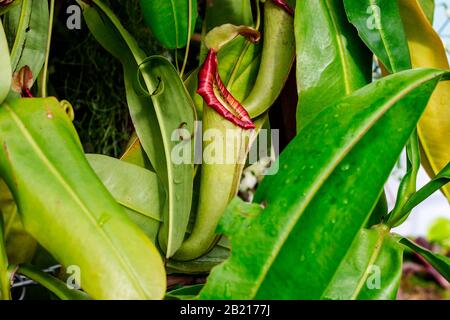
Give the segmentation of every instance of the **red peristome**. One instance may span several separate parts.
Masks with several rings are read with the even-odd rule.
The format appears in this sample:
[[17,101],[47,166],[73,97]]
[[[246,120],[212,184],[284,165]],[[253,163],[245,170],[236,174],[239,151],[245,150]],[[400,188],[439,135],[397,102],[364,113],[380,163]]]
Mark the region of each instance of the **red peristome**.
[[[208,106],[212,108],[222,116],[236,125],[245,129],[254,129],[255,126],[246,110],[231,94],[226,88],[222,81],[218,72],[218,61],[216,52],[211,48],[206,59],[199,72],[199,85],[197,93],[201,95]],[[235,115],[222,104],[216,96],[214,90],[214,85],[216,85],[222,97],[237,114]]]
[[294,9],[284,0],[271,0],[275,3],[274,4],[282,8],[292,16],[294,16]]

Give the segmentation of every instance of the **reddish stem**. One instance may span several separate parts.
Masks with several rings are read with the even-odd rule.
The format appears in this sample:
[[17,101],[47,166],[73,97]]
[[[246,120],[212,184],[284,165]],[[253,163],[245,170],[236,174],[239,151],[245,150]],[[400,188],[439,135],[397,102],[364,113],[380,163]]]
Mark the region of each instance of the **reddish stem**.
[[[247,129],[254,129],[255,126],[245,108],[232,96],[223,83],[218,72],[218,61],[216,52],[211,48],[207,57],[199,72],[199,86],[197,93],[201,95],[208,106],[212,108],[226,119],[238,126]],[[236,114],[233,113],[224,106],[215,95],[214,89],[214,85],[216,85],[222,97],[229,105],[232,110],[236,112]]]

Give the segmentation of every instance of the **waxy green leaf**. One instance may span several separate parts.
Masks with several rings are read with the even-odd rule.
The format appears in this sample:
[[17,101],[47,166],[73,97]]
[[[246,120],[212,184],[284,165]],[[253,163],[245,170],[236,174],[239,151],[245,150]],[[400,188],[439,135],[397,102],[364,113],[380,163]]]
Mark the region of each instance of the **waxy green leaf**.
[[73,289],[69,288],[67,284],[56,278],[42,271],[37,269],[29,264],[25,264],[18,267],[17,273],[23,275],[41,285],[57,296],[60,300],[90,300],[90,297],[85,293],[81,291],[74,288]]
[[11,85],[12,74],[11,63],[9,56],[9,52],[8,45],[4,31],[2,23],[0,21],[0,70],[2,70],[0,73],[0,104],[6,98],[9,92]]
[[349,20],[357,29],[361,38],[372,51],[380,60],[390,73],[410,69],[411,63],[408,46],[397,1],[385,0],[344,0],[345,9]]
[[372,56],[358,36],[356,30],[348,21],[346,17],[342,0],[321,0],[317,1],[301,1],[297,3],[295,19],[295,30],[297,49],[297,76],[299,100],[297,111],[297,127],[298,131],[302,128],[326,107],[338,99],[348,95],[367,84],[371,81],[372,73]]
[[341,300],[357,299],[360,300],[395,300],[400,282],[402,274],[403,248],[398,243],[389,233],[389,227],[380,225],[370,230],[362,229],[360,233],[355,239],[347,255],[337,270],[322,298],[326,299]]
[[0,300],[10,300],[10,286],[8,274],[8,260],[6,252],[5,242],[4,229],[3,217],[0,210]]
[[443,276],[444,276],[447,281],[450,281],[450,258],[431,251],[418,245],[412,241],[406,238],[401,238],[399,242],[407,247],[421,256],[429,263]]
[[[154,36],[166,47],[172,49],[185,47],[194,29],[197,16],[197,0],[167,0],[163,1],[159,0],[140,0],[142,11],[146,24],[151,30]],[[191,26],[191,30],[189,30],[189,25]]]
[[159,181],[156,174],[143,168],[137,166],[117,159],[102,155],[90,154],[86,155],[90,165],[108,190],[118,203],[127,208],[135,211],[143,215],[158,221],[162,221],[162,214],[165,197],[164,190]]
[[399,225],[406,220],[410,213],[412,209],[418,205],[430,196],[435,192],[441,188],[447,185],[450,181],[450,163],[441,170],[438,175],[419,190],[410,196],[406,202],[400,209],[394,217],[390,217],[388,224],[394,227]]
[[[422,69],[403,72],[385,78],[367,86],[340,100],[324,110],[302,130],[281,155],[279,161],[280,170],[277,175],[266,177],[257,190],[254,201],[266,207],[264,211],[241,228],[224,231],[232,243],[232,254],[230,259],[212,271],[205,287],[200,294],[201,299],[318,299],[323,297],[336,272],[348,253],[355,239],[367,221],[379,197],[385,183],[401,152],[404,145],[413,131],[438,81],[449,76],[447,72],[430,69]],[[274,185],[279,191],[273,193]]]
[[30,236],[28,232],[24,229],[23,224],[20,218],[17,206],[9,189],[3,180],[0,180],[0,211],[3,216],[4,226],[4,235],[6,243],[6,248],[9,264],[14,265],[31,262],[36,250],[37,244],[35,239]]
[[164,296],[166,281],[162,260],[156,248],[142,231],[129,219],[92,170],[84,154],[74,127],[64,110],[54,98],[47,99],[17,99],[0,105],[0,143],[2,147],[0,154],[0,176],[5,180],[17,203],[22,220],[27,231],[64,266],[78,266],[81,271],[81,287],[94,299],[160,299]]

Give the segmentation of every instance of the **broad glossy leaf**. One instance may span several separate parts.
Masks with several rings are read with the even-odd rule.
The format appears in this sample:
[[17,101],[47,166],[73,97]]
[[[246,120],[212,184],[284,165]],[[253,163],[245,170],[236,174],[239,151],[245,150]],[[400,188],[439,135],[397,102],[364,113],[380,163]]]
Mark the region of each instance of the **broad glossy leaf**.
[[158,299],[163,297],[166,283],[163,265],[157,249],[140,229],[128,219],[124,211],[117,203],[94,173],[86,159],[72,123],[55,98],[47,99],[19,99],[0,105],[0,129],[2,133],[0,140],[2,147],[0,154],[0,174],[7,184],[15,198],[26,230],[64,266],[77,265],[81,270],[81,286],[91,296],[96,299]]
[[[194,29],[197,16],[197,0],[167,0],[163,1],[159,0],[140,0],[144,20],[156,38],[166,47],[171,49],[184,47],[187,43]],[[191,16],[191,30],[189,30],[189,19]]]
[[90,300],[90,297],[85,293],[76,289],[72,289],[68,288],[67,284],[56,278],[48,274],[37,269],[33,266],[29,264],[25,264],[18,267],[17,273],[23,275],[41,285],[56,295],[59,299],[64,300]]
[[298,131],[326,107],[338,99],[348,95],[367,84],[371,81],[372,73],[372,56],[370,52],[360,39],[355,29],[347,20],[342,0],[320,0],[318,1],[301,1],[297,3],[295,19],[295,29],[297,53],[297,77],[299,100],[297,111],[297,127]]
[[143,168],[125,162],[117,159],[102,155],[90,154],[86,155],[90,165],[108,190],[118,203],[145,216],[149,217],[158,221],[162,221],[162,212],[165,199],[165,195],[163,187],[161,186],[156,174]]
[[6,98],[10,89],[12,76],[11,64],[9,56],[9,52],[8,45],[4,31],[2,22],[0,24],[0,70],[2,70],[0,73],[0,104]]
[[205,285],[202,284],[187,286],[184,287],[172,290],[166,294],[165,300],[193,300],[198,294],[203,287]]
[[114,24],[119,22],[116,17],[112,20],[100,10],[104,5],[99,2],[103,6],[99,8],[87,5],[83,2],[79,1],[79,3],[82,7],[85,20],[91,32],[97,41],[111,54],[121,61],[124,69],[124,77],[127,102],[129,110],[135,129],[146,155],[157,172],[160,176],[164,176],[166,170],[165,165],[165,160],[159,151],[164,148],[158,122],[152,102],[150,97],[144,95],[138,91],[139,86],[136,82],[139,66],[146,57],[145,53],[139,48],[133,38],[124,29],[118,30]]
[[417,253],[429,262],[440,274],[446,278],[446,280],[450,282],[450,258],[436,253],[431,252],[431,251],[416,244],[410,240],[406,238],[401,238],[399,242],[407,247]]
[[402,275],[403,247],[399,245],[397,240],[390,236],[388,227],[380,225],[373,229],[362,229],[360,233],[355,239],[347,255],[337,270],[322,298],[326,299],[341,300],[357,299],[360,300],[395,300]]
[[125,207],[128,217],[139,226],[154,243],[162,220],[163,211],[163,207],[165,200],[165,193],[156,174],[148,170],[133,164],[128,163],[124,161],[101,155],[88,154],[87,159],[97,175],[119,204]]
[[[145,61],[145,69],[142,69],[142,73],[150,92],[158,92],[152,95],[152,99],[163,137],[164,151],[167,167],[167,176],[161,178],[166,187],[168,199],[162,226],[159,236],[160,244],[166,252],[167,257],[171,257],[181,246],[187,226],[191,209],[194,171],[192,150],[193,151],[194,122],[195,118],[193,102],[172,64],[166,59],[162,57],[151,57]],[[180,153],[186,156],[182,159],[174,159],[179,154],[177,150],[184,150]],[[183,133],[176,133],[182,128]],[[161,92],[156,91],[161,88]]]
[[218,26],[226,24],[241,25],[252,26],[253,22],[253,19],[250,0],[222,0],[220,1],[214,1],[207,3],[206,7],[205,26],[207,32]]
[[47,1],[33,0],[22,0],[22,4],[15,7],[6,14],[5,19],[5,25],[10,39],[11,49],[11,62],[13,71],[16,72],[26,65],[30,67],[33,75],[33,82],[36,80],[44,64],[46,52],[49,22],[49,9]]
[[160,228],[161,222],[152,218],[145,216],[140,213],[125,207],[125,211],[129,219],[135,223],[147,236],[156,246],[157,244],[157,236]]
[[37,244],[35,239],[25,230],[19,215],[18,209],[12,195],[4,181],[0,179],[0,210],[3,216],[5,228],[4,234],[6,242],[6,250],[9,263],[15,265],[30,262],[35,254]]
[[351,0],[344,0],[345,9],[349,20],[357,29],[360,36],[365,43],[380,60],[390,73],[397,72],[411,68],[411,62],[409,58],[409,52],[397,1],[385,0],[361,0],[357,1]]
[[[447,142],[450,135],[450,81],[439,83],[431,98],[423,116],[418,125],[418,130],[419,140],[423,151],[421,159],[423,165],[427,172],[432,178],[441,170],[446,166],[450,158],[450,143]],[[450,68],[445,50],[441,39],[434,29],[421,9],[417,0],[399,0],[399,5],[411,55],[412,64],[414,68],[427,67],[447,70]],[[450,201],[450,187],[448,185],[442,189],[444,193]]]
[[337,270],[349,251],[353,242],[365,224],[404,145],[414,129],[436,84],[446,73],[442,71],[426,69],[398,73],[373,83],[338,101],[323,111],[301,131],[280,156],[278,174],[266,177],[257,190],[254,201],[267,207],[264,211],[245,225],[225,233],[232,240],[232,258],[213,270],[205,287],[200,294],[200,298],[211,299],[272,299],[319,299],[324,295]]

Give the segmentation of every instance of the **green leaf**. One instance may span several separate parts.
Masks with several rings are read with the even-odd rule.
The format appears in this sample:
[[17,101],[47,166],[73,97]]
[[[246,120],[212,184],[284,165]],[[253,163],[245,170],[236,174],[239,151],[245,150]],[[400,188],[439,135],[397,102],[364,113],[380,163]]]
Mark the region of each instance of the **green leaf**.
[[[166,59],[162,57],[151,57],[146,60],[142,73],[150,92],[155,92],[152,99],[161,130],[163,139],[167,171],[167,175],[161,178],[166,187],[168,200],[161,230],[159,236],[159,243],[166,252],[167,257],[173,256],[182,244],[189,219],[191,208],[194,173],[193,158],[194,114],[194,105],[187,91],[172,64]],[[176,159],[177,155],[183,158]],[[161,88],[161,92],[156,91]]]
[[[64,110],[54,98],[48,99],[17,99],[0,105],[0,130],[2,134],[0,138],[0,174],[7,184],[17,203],[26,230],[58,261],[65,266],[77,265],[81,271],[81,287],[94,299],[158,299],[163,297],[166,283],[164,270],[160,255],[156,248],[142,231],[129,219],[92,170],[84,154],[74,127]],[[102,270],[100,278],[98,270]]]
[[390,225],[395,226],[400,225],[409,215],[412,209],[418,205],[426,199],[431,195],[446,185],[450,182],[450,162],[438,173],[438,175],[419,190],[413,194],[411,196],[405,204],[401,208],[400,212],[396,215],[392,221],[389,221]]
[[32,0],[22,0],[22,4],[13,8],[5,16],[5,25],[11,46],[11,58],[12,70],[16,72],[26,65],[30,67],[33,75],[33,82],[36,80],[44,64],[45,60],[49,27],[49,12],[48,1]]
[[188,261],[179,261],[171,259],[167,261],[166,267],[169,269],[167,271],[170,275],[171,273],[192,274],[201,274],[208,273],[214,267],[225,261],[230,255],[230,250],[221,246],[216,245],[211,251],[204,255],[196,259]]
[[345,9],[349,20],[357,29],[360,36],[365,43],[380,60],[390,73],[401,71],[411,68],[411,63],[409,50],[397,1],[387,0],[362,0],[358,1],[348,0],[344,0]]
[[428,262],[448,281],[450,281],[450,258],[436,253],[434,253],[429,250],[418,245],[412,241],[406,238],[401,238],[399,242],[415,252],[424,258]]
[[372,56],[358,36],[356,31],[346,18],[343,4],[341,0],[322,0],[318,1],[301,1],[297,3],[295,19],[295,29],[297,53],[297,73],[299,101],[297,111],[297,126],[298,132],[302,128],[326,107],[338,99],[348,95],[367,84],[371,82],[372,72]]
[[87,158],[90,164],[107,189],[114,197],[118,203],[125,207],[127,215],[135,224],[139,226],[152,241],[156,244],[156,239],[163,213],[163,207],[165,199],[165,193],[156,174],[148,170],[133,164],[113,158],[101,155],[88,154]]
[[124,78],[127,102],[129,110],[137,135],[146,155],[159,175],[163,177],[165,173],[165,160],[159,151],[164,148],[157,118],[152,102],[151,97],[143,95],[138,90],[138,85],[136,82],[139,66],[146,57],[145,53],[138,47],[136,42],[126,30],[122,29],[118,30],[114,23],[120,24],[115,16],[111,18],[102,13],[99,8],[79,2],[83,9],[83,14],[89,29],[97,41],[110,53],[122,63],[124,70]]
[[10,300],[10,286],[8,274],[8,264],[9,266],[5,245],[5,241],[4,228],[3,217],[0,210],[0,300]]
[[108,156],[91,154],[86,155],[90,165],[108,190],[118,203],[127,208],[158,221],[162,221],[162,213],[165,197],[164,190],[159,181],[155,173],[142,168]]
[[260,215],[248,222],[247,226],[226,234],[231,238],[233,251],[231,258],[213,270],[205,287],[200,294],[200,298],[211,299],[319,299],[324,295],[337,270],[349,251],[353,242],[367,221],[379,197],[384,185],[402,150],[404,145],[414,129],[434,88],[443,76],[448,77],[448,73],[431,69],[423,69],[403,72],[385,78],[367,86],[344,98],[324,110],[302,130],[280,156],[278,174],[266,177],[257,190],[254,201],[267,207]]
[[[197,16],[197,0],[168,0],[164,1],[156,0],[141,0],[140,2],[145,22],[152,32],[155,37],[166,47],[172,49],[185,47],[194,29]],[[191,30],[188,30],[190,18]]]
[[0,210],[3,217],[5,227],[4,234],[6,242],[6,248],[9,264],[14,265],[25,263],[31,261],[35,253],[37,245],[36,240],[24,229],[23,224],[20,218],[17,206],[10,191],[4,181],[0,179]]
[[135,223],[139,227],[156,246],[157,244],[157,236],[160,228],[161,222],[152,218],[145,216],[140,213],[130,209],[124,207],[126,213],[129,219]]
[[81,291],[74,289],[69,288],[67,284],[56,278],[48,274],[37,269],[33,266],[29,264],[25,264],[18,267],[17,273],[21,274],[43,286],[57,296],[60,300],[90,300],[91,298],[85,293]]
[[355,239],[349,251],[334,275],[333,279],[328,286],[322,298],[337,300],[335,299],[344,300],[354,299],[363,300],[394,300],[396,297],[402,274],[403,249],[394,238],[389,235],[389,230],[386,226],[380,225],[373,229],[362,229],[360,233]]
[[2,23],[0,21],[0,69],[2,70],[0,73],[0,103],[2,103],[7,96],[9,92],[11,85],[12,73],[11,66],[11,62],[9,56],[9,52],[8,45],[4,31]]
[[153,172],[155,171],[151,164],[149,159],[145,152],[139,139],[135,132],[131,138],[125,151],[120,158],[120,160],[136,165],[142,168],[145,168]]
[[203,287],[205,285],[201,284],[196,285],[186,286],[181,288],[175,289],[167,293],[165,299],[168,300],[193,300],[198,294]]

